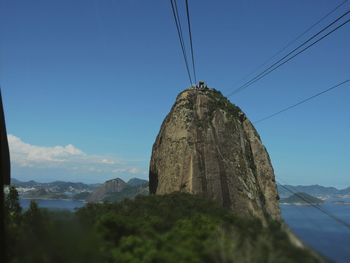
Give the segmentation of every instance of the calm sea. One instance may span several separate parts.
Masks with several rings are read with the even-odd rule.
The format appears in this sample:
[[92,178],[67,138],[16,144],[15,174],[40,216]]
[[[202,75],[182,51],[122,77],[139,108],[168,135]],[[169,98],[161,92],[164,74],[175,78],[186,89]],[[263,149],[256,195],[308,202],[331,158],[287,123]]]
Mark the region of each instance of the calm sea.
[[[320,211],[311,206],[285,205],[281,205],[282,215],[285,221],[299,238],[304,241],[304,243],[335,262],[340,263],[350,263],[350,229],[344,226]],[[346,205],[334,204],[329,202],[321,205],[321,207],[337,217],[350,224],[350,205]]]
[[[340,263],[350,263],[350,230],[332,219],[318,210],[310,206],[288,205],[281,205],[282,215],[285,221],[299,238],[304,241],[304,243],[335,262]],[[80,207],[84,206],[85,203],[81,201],[63,200],[36,200],[40,207],[51,209],[64,209],[72,211]],[[338,217],[350,224],[350,205],[346,205],[334,204],[329,202],[322,205],[323,208]],[[21,199],[21,204],[24,209],[28,208],[31,200],[25,199]],[[344,201],[350,201],[350,199]]]

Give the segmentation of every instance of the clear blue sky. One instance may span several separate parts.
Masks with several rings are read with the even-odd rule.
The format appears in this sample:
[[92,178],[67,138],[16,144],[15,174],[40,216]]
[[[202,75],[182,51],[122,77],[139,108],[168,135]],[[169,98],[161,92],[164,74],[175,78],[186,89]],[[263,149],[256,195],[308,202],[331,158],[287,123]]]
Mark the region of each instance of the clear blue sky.
[[[0,5],[0,78],[10,140],[14,178],[50,181],[58,179],[75,181],[98,182],[118,176],[125,179],[135,176],[146,178],[152,145],[162,122],[180,91],[189,85],[178,41],[169,0],[130,0],[126,1],[110,0],[1,0]],[[194,44],[198,76],[211,86],[227,94],[236,87],[235,83],[263,62],[296,36],[341,2],[328,0],[286,1],[274,0],[208,1],[190,0]],[[341,187],[350,186],[350,86],[348,85],[256,126],[270,154],[278,181],[291,184],[320,184]],[[229,99],[244,110],[250,119],[254,121],[350,77],[350,28],[349,24],[275,72],[236,96]],[[349,2],[317,29],[350,8]],[[180,3],[180,12],[185,13]]]

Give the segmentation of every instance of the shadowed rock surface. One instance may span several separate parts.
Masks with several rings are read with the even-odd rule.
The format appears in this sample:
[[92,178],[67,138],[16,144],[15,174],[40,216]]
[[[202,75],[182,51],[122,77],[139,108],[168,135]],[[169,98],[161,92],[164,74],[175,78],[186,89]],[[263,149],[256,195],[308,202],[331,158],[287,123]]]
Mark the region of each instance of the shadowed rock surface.
[[174,105],[162,124],[160,131],[153,146],[150,166],[149,181],[150,193],[157,194],[165,194],[178,191],[202,195],[215,200],[223,206],[241,215],[253,215],[265,221],[270,215],[273,219],[280,220],[280,213],[278,202],[278,196],[273,168],[268,154],[256,130],[240,109],[229,102],[220,92],[210,89],[195,89],[191,88],[184,91],[179,94]]

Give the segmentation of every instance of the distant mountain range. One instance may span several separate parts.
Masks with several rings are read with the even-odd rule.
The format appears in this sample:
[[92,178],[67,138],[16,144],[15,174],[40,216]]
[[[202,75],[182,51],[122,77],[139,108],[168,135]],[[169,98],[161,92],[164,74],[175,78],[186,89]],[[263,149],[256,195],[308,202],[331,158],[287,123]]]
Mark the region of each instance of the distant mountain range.
[[280,186],[282,185],[277,185],[280,198],[286,198],[294,194],[294,193],[298,193],[302,192],[321,199],[338,198],[343,198],[350,197],[350,187],[345,188],[340,190],[334,187],[326,187],[318,185],[301,186],[301,185],[297,186],[287,185]]
[[[17,189],[22,198],[45,199],[69,199],[82,200],[91,202],[112,201],[118,201],[127,198],[132,198],[139,194],[148,194],[148,181],[140,178],[133,178],[126,182],[119,178],[113,179],[101,184],[87,184],[79,182],[70,182],[58,181],[47,183],[41,183],[34,181],[29,181],[25,182],[12,178],[11,182]],[[282,200],[291,196],[295,193],[304,193],[323,200],[331,198],[343,198],[350,197],[350,187],[340,190],[334,187],[326,187],[318,185],[301,186],[283,185],[277,185],[279,194]]]
[[93,189],[99,186],[101,184],[87,184],[79,182],[74,182],[56,181],[48,183],[42,183],[34,181],[33,180],[25,182],[12,178],[11,180],[11,184],[16,186],[17,187],[30,188],[34,188],[41,187],[50,189],[53,191],[57,191],[61,192],[68,191],[77,191]]
[[[47,183],[42,183],[34,181],[33,180],[25,182],[12,178],[10,183],[15,186],[21,198],[34,199],[63,199],[82,200],[91,202],[110,201],[117,201],[127,197],[132,198],[139,194],[143,194],[148,193],[148,182],[149,181],[137,178],[133,178],[126,182],[119,178],[113,179],[101,184],[88,184],[77,182],[70,182],[58,181]],[[119,182],[120,187],[111,187],[112,182]]]

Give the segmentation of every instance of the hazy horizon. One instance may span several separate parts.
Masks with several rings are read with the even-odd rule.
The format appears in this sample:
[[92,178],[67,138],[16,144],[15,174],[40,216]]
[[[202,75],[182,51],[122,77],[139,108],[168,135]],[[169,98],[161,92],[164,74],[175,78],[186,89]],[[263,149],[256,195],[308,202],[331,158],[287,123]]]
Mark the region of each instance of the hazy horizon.
[[[103,181],[90,182],[86,181],[82,181],[64,180],[50,180],[48,181],[44,179],[45,180],[41,180],[44,178],[40,178],[37,180],[33,179],[25,180],[21,180],[17,178],[12,177],[11,180],[15,179],[16,180],[23,182],[34,181],[40,183],[51,183],[57,181],[67,182],[71,183],[75,183],[94,184],[98,184],[106,182],[106,181],[119,178],[126,182],[130,180],[131,179],[138,179],[149,180],[149,178],[144,178],[136,176],[134,177],[132,177],[125,179],[122,177],[115,177],[107,179]],[[335,186],[329,185],[312,184],[306,185],[301,185],[296,184],[291,186],[314,186],[329,187],[333,187],[339,190],[347,189],[350,185],[349,186],[341,187],[340,188]],[[279,185],[279,183],[276,184]]]

